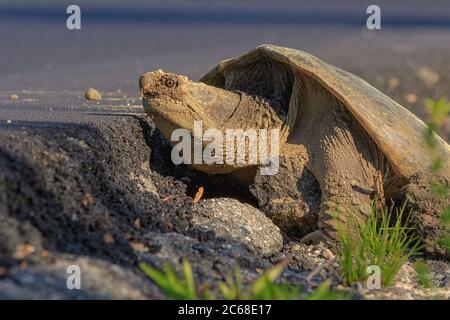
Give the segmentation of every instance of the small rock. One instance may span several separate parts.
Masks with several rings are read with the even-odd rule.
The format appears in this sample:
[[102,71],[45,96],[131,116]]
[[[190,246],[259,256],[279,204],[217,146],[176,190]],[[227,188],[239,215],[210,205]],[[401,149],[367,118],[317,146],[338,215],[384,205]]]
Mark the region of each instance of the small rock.
[[113,237],[110,233],[105,233],[103,237],[103,239],[104,243],[109,244],[114,244],[115,242],[115,241]]
[[410,93],[405,95],[405,99],[408,103],[415,104],[417,101],[418,100],[417,95],[413,94],[414,93]]
[[416,71],[418,76],[427,87],[430,88],[432,87],[439,82],[440,78],[439,74],[437,72],[426,66],[420,66]]
[[85,94],[85,98],[88,100],[95,100],[97,101],[102,99],[102,97],[99,91],[93,88],[89,88]]
[[335,255],[331,252],[332,251],[326,248],[325,247],[322,251],[322,254],[323,258],[328,259],[326,260],[331,260],[335,258]]
[[28,244],[24,244],[19,246],[14,254],[14,256],[15,258],[20,260],[23,259],[32,253],[36,252],[35,251],[35,249],[32,245]]
[[269,254],[280,251],[283,245],[283,239],[279,228],[267,217],[258,209],[248,204],[242,203],[234,199],[228,198],[218,198],[216,199],[207,199],[199,203],[200,207],[200,213],[193,216],[192,223],[197,226],[213,231],[218,236],[231,238],[240,242],[251,248],[264,254]]
[[148,250],[143,243],[135,241],[133,242],[131,242],[130,245],[135,251],[145,252],[148,251]]
[[390,91],[391,89],[391,91],[396,89],[399,85],[400,84],[400,80],[398,78],[394,77],[388,80],[388,87]]
[[139,230],[141,227],[141,220],[138,218],[134,220],[133,225],[135,228]]
[[9,100],[18,100],[19,98],[20,97],[16,94],[12,94],[12,96],[11,94],[9,98],[11,99]]

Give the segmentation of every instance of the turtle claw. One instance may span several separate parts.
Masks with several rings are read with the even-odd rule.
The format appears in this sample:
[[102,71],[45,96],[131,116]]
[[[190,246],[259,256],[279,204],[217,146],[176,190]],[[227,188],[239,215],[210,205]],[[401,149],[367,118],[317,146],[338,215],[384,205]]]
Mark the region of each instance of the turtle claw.
[[310,244],[316,244],[320,242],[329,243],[331,239],[321,230],[317,230],[315,231],[310,233],[303,237],[300,241],[301,243]]

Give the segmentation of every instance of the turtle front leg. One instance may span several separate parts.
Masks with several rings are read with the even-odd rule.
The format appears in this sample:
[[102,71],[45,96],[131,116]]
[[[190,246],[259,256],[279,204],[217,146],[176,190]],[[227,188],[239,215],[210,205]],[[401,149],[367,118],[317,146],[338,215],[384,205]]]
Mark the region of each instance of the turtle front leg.
[[373,184],[366,178],[364,174],[355,174],[355,171],[345,170],[340,170],[335,172],[331,171],[326,177],[323,184],[321,205],[318,218],[318,230],[314,231],[303,238],[301,242],[320,242],[318,241],[329,242],[338,239],[338,230],[353,232],[358,223],[367,219],[371,215],[372,192]]
[[362,150],[355,146],[355,143],[347,143],[349,139],[342,141],[337,140],[332,146],[326,145],[320,149],[326,151],[315,158],[313,164],[313,171],[321,187],[322,195],[320,208],[318,216],[318,230],[304,237],[301,241],[306,243],[322,241],[327,242],[339,239],[338,229],[347,232],[356,233],[357,224],[367,219],[371,213],[371,207],[377,185],[381,184],[381,181],[377,181],[381,175],[378,170],[380,161],[372,159],[373,155],[377,155],[377,151],[374,147],[371,151],[369,146]]

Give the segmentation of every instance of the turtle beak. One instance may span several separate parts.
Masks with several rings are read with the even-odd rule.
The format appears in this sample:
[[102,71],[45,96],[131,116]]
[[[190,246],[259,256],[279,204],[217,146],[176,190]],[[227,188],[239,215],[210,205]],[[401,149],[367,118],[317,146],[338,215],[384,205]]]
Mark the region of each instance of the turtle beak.
[[153,97],[157,95],[157,88],[160,81],[160,75],[157,73],[153,72],[149,72],[140,76],[139,81],[140,93],[141,97],[144,97],[144,95],[148,96]]
[[143,98],[144,96],[146,86],[148,89],[149,85],[146,75],[141,75],[139,79],[140,97]]
[[161,77],[164,73],[165,72],[160,69],[157,70],[152,72],[148,72],[140,76],[139,81],[140,93],[141,99],[145,95],[156,96],[157,94],[156,88],[157,88],[160,83]]

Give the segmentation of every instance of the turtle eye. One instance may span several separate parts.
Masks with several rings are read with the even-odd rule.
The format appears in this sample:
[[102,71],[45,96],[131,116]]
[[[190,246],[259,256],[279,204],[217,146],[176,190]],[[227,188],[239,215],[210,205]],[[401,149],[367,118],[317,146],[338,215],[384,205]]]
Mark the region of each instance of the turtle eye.
[[171,78],[165,78],[167,79],[163,79],[163,83],[166,87],[171,88],[176,87],[177,85],[177,81]]

